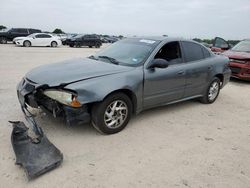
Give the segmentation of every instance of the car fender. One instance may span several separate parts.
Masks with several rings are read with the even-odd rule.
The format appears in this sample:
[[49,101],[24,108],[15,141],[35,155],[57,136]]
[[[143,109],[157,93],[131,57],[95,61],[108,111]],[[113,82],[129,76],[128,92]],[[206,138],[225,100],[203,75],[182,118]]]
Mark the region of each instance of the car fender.
[[133,69],[130,71],[125,72],[121,73],[115,73],[115,74],[98,77],[85,80],[70,84],[64,87],[65,89],[69,89],[74,91],[77,92],[77,98],[82,104],[86,104],[90,103],[103,101],[108,95],[116,91],[123,90],[128,90],[132,92],[136,97],[136,111],[140,111],[142,107],[143,89],[143,71],[142,66]]

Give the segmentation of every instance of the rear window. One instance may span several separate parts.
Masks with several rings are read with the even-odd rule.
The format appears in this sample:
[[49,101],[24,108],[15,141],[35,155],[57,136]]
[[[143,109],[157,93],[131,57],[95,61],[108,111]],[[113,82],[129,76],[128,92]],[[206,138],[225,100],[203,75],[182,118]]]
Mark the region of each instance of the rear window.
[[204,53],[201,45],[194,43],[195,42],[182,41],[183,51],[184,49],[185,58],[186,62],[190,62],[199,60],[204,59],[204,57],[203,53]]

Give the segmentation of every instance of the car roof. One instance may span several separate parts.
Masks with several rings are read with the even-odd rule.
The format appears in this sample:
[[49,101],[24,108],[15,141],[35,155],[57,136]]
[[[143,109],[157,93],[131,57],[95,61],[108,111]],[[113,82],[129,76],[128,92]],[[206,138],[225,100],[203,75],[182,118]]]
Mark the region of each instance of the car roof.
[[159,36],[146,36],[144,37],[130,37],[130,39],[136,39],[141,40],[139,39],[153,40],[161,42],[165,42],[178,41],[190,41],[196,43],[198,43],[199,45],[199,43],[193,40],[187,39],[185,39],[181,37],[175,37]]

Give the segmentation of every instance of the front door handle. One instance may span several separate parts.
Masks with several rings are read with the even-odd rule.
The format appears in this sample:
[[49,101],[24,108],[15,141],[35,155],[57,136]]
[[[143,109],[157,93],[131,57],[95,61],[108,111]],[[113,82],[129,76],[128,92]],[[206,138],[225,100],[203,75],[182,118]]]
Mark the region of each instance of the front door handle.
[[183,70],[181,71],[180,71],[176,74],[180,75],[184,75],[185,73],[185,71]]
[[212,70],[213,68],[213,66],[209,66],[208,69],[208,70]]

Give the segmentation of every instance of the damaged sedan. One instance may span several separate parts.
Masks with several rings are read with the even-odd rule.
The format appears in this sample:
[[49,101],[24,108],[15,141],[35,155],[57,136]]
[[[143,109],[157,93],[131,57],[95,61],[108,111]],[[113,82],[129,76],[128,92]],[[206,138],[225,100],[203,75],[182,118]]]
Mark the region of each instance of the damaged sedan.
[[174,103],[196,98],[206,104],[212,104],[217,98],[221,89],[228,83],[231,73],[229,66],[229,59],[223,56],[219,56],[214,54],[204,46],[193,41],[176,38],[162,37],[153,37],[151,38],[132,38],[121,40],[98,52],[98,53],[87,58],[76,59],[48,65],[44,65],[36,68],[27,73],[17,86],[17,92],[21,107],[27,120],[30,124],[38,137],[35,139],[29,137],[26,126],[21,122],[12,122],[14,127],[12,135],[12,143],[17,159],[17,164],[21,164],[25,168],[28,173],[29,177],[35,177],[59,165],[62,160],[62,155],[58,149],[47,139],[42,130],[37,124],[34,117],[27,107],[40,108],[47,112],[52,113],[54,117],[63,116],[67,123],[71,125],[78,123],[92,123],[95,128],[102,133],[107,134],[113,134],[118,132],[125,128],[133,114],[137,114],[143,110],[155,107]]

